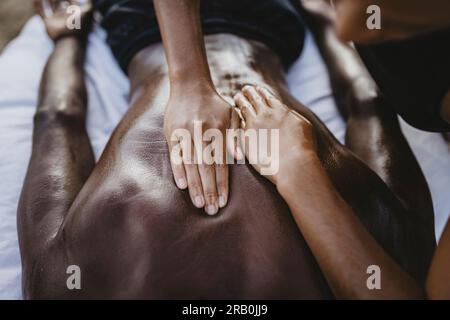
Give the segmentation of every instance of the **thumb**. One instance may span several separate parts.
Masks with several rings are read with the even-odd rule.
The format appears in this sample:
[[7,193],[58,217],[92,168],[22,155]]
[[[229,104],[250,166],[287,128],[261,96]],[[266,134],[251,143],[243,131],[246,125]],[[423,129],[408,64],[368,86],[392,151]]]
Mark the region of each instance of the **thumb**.
[[231,154],[233,158],[239,161],[244,160],[244,154],[241,147],[240,142],[238,131],[240,128],[241,119],[238,113],[235,108],[232,108],[231,116],[230,127],[231,134],[227,134],[227,151]]

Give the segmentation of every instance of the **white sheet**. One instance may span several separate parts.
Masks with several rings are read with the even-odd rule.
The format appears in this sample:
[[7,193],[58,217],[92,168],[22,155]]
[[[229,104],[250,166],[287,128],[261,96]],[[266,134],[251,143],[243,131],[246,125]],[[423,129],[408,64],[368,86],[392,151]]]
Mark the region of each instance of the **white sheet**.
[[[38,87],[43,68],[52,48],[52,43],[47,37],[40,18],[34,17],[27,24],[18,38],[11,43],[0,57],[0,242],[0,299],[21,299],[20,275],[21,271],[16,226],[16,209],[30,154],[31,144],[32,120],[36,104]],[[104,31],[96,27],[91,36],[87,55],[86,74],[89,95],[88,130],[96,157],[100,155],[111,133],[127,108],[128,80],[118,67],[104,41]],[[314,110],[342,142],[346,126],[339,116],[333,101],[326,71],[310,35],[307,35],[304,52],[289,72],[288,79],[291,90],[298,99]],[[450,151],[439,135],[419,132],[405,125],[404,129],[423,168],[430,184],[436,212],[436,224],[437,232],[439,236],[450,213],[450,198],[447,193],[450,188]]]

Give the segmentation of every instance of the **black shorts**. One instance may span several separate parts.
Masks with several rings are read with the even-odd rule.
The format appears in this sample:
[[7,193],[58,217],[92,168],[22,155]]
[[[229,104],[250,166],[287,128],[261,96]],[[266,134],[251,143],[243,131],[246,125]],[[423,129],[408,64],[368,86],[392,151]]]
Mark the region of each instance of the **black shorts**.
[[[290,0],[201,0],[201,16],[204,34],[230,33],[248,39],[260,41],[272,49],[281,59],[285,67],[289,66],[300,55],[303,45],[305,30],[299,13]],[[152,0],[94,0],[95,9],[103,15],[101,24],[107,32],[107,42],[121,67],[126,73],[130,61],[137,52],[153,43],[162,41]]]

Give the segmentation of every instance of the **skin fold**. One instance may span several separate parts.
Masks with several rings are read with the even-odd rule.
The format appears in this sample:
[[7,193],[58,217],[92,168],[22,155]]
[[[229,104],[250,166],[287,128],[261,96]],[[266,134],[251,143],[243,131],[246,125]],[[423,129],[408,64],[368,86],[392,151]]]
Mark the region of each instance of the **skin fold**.
[[[155,44],[140,51],[133,59],[129,68],[131,86],[129,110],[114,132],[100,160],[95,165],[85,128],[86,92],[83,80],[83,69],[85,38],[73,36],[55,38],[55,49],[47,64],[42,80],[39,103],[36,111],[32,154],[18,209],[19,236],[22,256],[24,297],[34,299],[53,298],[158,299],[162,298],[307,299],[362,297],[373,297],[365,285],[367,264],[380,264],[391,279],[395,271],[403,272],[398,279],[400,289],[387,283],[375,296],[387,298],[418,297],[422,293],[412,282],[423,284],[434,247],[433,212],[428,196],[416,200],[426,186],[410,151],[404,145],[398,152],[388,144],[380,150],[369,147],[371,143],[357,137],[363,132],[349,129],[348,137],[356,147],[349,148],[340,144],[322,122],[287,91],[280,59],[266,45],[227,34],[205,36],[205,51],[215,93],[231,99],[247,85],[266,88],[286,106],[301,116],[300,137],[314,137],[314,146],[306,144],[311,152],[302,153],[302,158],[286,156],[293,180],[288,180],[282,173],[273,185],[249,165],[232,165],[229,169],[230,194],[227,205],[217,215],[209,217],[193,204],[190,191],[180,191],[174,183],[165,132],[165,111],[174,94],[169,52],[160,44]],[[386,143],[392,138],[403,139],[397,125],[387,129],[382,125],[384,113],[366,112],[348,112],[356,125],[369,125],[372,138]],[[369,85],[360,100],[353,87],[366,82],[354,81],[338,67],[331,70],[332,76],[345,79],[342,96],[348,97],[351,111],[380,102]],[[78,265],[82,271],[81,290],[68,290],[66,269],[71,265]],[[396,183],[405,177],[397,171],[399,162],[406,167],[414,183],[404,190]],[[198,93],[181,83],[180,91],[187,102],[198,103]],[[323,227],[320,242],[311,235],[316,222]],[[344,251],[337,235],[345,236],[353,245]],[[335,280],[342,277],[347,282],[348,288]],[[302,215],[311,217],[302,227]],[[327,260],[326,253],[336,252]],[[291,183],[300,189],[287,188]]]

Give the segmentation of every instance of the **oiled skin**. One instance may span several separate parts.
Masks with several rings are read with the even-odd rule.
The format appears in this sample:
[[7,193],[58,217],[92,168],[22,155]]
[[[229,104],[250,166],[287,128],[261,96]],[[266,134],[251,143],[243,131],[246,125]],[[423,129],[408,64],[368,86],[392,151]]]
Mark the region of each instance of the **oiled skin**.
[[[53,171],[45,164],[56,144],[61,149],[70,148],[71,152],[55,154],[61,164],[84,156],[92,160],[84,143],[74,141],[84,134],[84,119],[74,128],[62,117],[36,117],[35,125],[45,132],[46,141],[32,158],[19,209],[19,223],[23,264],[24,294],[26,298],[123,298],[127,299],[188,298],[240,298],[315,299],[332,297],[326,284],[286,205],[273,186],[247,165],[232,165],[230,169],[230,203],[214,217],[207,217],[202,210],[194,208],[186,192],[180,192],[173,182],[165,139],[162,130],[164,109],[169,93],[168,81],[162,45],[155,45],[141,51],[134,59],[129,69],[132,86],[130,109],[114,133],[103,155],[84,184],[91,164],[87,165],[85,176],[72,191],[58,193],[42,186],[59,186],[51,180],[74,182],[69,169]],[[398,262],[417,279],[423,281],[431,253],[429,244],[430,234],[421,230],[426,219],[406,209],[377,175],[338,142],[319,120],[288,93],[284,85],[281,65],[277,57],[263,45],[228,35],[205,36],[211,72],[217,89],[230,97],[246,83],[266,86],[282,96],[284,102],[305,116],[315,128],[320,159],[336,188],[375,237]],[[82,271],[82,290],[68,290],[66,286],[68,265],[79,265]],[[37,228],[36,221],[47,215],[49,206],[59,217]],[[35,145],[45,138],[35,133]],[[34,197],[39,191],[41,204],[37,206]],[[55,209],[54,202],[63,202],[61,206]],[[432,212],[423,215],[432,220]],[[367,266],[361,266],[361,273],[366,271]]]

